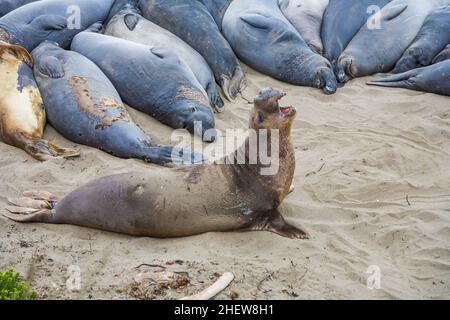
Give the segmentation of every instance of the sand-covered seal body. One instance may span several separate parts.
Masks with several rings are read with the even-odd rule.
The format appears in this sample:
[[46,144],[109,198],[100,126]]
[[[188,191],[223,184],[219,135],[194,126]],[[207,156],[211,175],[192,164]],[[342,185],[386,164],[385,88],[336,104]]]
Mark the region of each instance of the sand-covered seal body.
[[298,85],[320,88],[326,93],[330,94],[336,91],[337,83],[330,63],[324,58],[310,49],[297,31],[283,15],[276,0],[240,0],[231,3],[223,19],[223,32],[240,59],[250,66],[263,73],[285,82]]
[[237,96],[246,86],[246,78],[237,58],[230,46],[221,33],[214,19],[211,15],[206,7],[198,0],[142,0],[138,3],[144,17],[175,34],[201,54],[209,64],[215,76],[216,81],[222,89],[227,99],[233,101]]
[[[151,47],[118,38],[86,31],[77,35],[72,42],[71,49],[80,53],[95,63],[111,81],[126,104],[139,110],[176,129],[185,129],[202,137],[205,141],[212,142],[216,139],[214,114],[209,104],[208,98],[189,67],[174,54],[167,50],[157,47]],[[201,126],[195,125],[201,123]]]
[[202,56],[185,42],[172,33],[162,28],[141,16],[137,9],[131,6],[127,6],[113,17],[106,26],[103,31],[104,34],[128,40],[150,46],[157,47],[162,47],[174,53],[190,67],[199,82],[205,90],[213,107],[219,111],[223,111],[224,104],[218,92],[214,76],[208,64]]
[[299,33],[311,49],[321,55],[323,51],[323,46],[320,32],[321,32],[322,19],[326,8],[329,4],[329,0],[278,0],[278,5],[285,16]]
[[78,151],[61,148],[54,144],[42,139],[46,122],[46,114],[42,99],[33,75],[32,68],[32,60],[28,53],[21,47],[0,42],[0,140],[6,143],[24,150],[36,159],[42,161],[57,157],[69,157],[78,155]]
[[21,7],[8,14],[0,19],[0,39],[3,33],[3,41],[22,46],[30,52],[42,42],[46,40],[52,41],[57,43],[62,47],[67,49],[70,45],[71,41],[75,35],[97,22],[102,21],[106,18],[114,0],[44,0],[31,3]]
[[450,60],[444,60],[444,61],[428,66],[411,70],[403,73],[393,75],[380,79],[368,82],[369,85],[373,85],[385,87],[391,87],[404,88],[412,90],[427,92],[450,96]]
[[450,44],[449,44],[433,59],[433,64],[436,63],[444,61],[450,59]]
[[1,17],[18,8],[32,2],[39,1],[37,0],[1,0],[0,3],[0,17]]
[[[162,165],[183,161],[182,150],[175,150],[171,147],[159,146],[133,122],[122,102],[121,98],[110,81],[94,63],[78,53],[61,49],[56,43],[44,42],[31,53],[35,62],[34,72],[46,109],[48,119],[51,125],[66,138],[77,143],[97,148],[119,157],[126,158],[136,158]],[[186,155],[189,160],[190,155]]]
[[432,64],[433,58],[443,50],[446,45],[450,44],[450,6],[439,8],[431,12],[427,17],[420,31],[412,43],[396,64],[393,73],[402,73],[417,68],[427,66]]
[[[188,236],[208,232],[244,230],[264,230],[271,231],[290,238],[304,238],[308,235],[303,231],[287,223],[277,210],[289,192],[293,178],[295,167],[295,154],[290,134],[295,111],[292,107],[280,108],[278,101],[284,94],[272,89],[265,89],[255,100],[255,105],[250,120],[250,128],[258,132],[268,129],[268,136],[279,133],[279,170],[270,175],[261,174],[262,163],[260,156],[254,165],[247,161],[238,164],[214,163],[175,169],[162,168],[138,173],[130,173],[101,178],[77,189],[58,202],[48,201],[40,206],[36,199],[56,199],[42,193],[28,194],[32,208],[7,207],[9,211],[3,214],[16,221],[31,222],[65,223],[140,236],[163,237],[173,237]],[[243,146],[228,157],[235,160],[241,154],[248,154],[249,139]],[[9,202],[27,206],[27,200],[16,201]],[[29,215],[20,215],[26,211]]]

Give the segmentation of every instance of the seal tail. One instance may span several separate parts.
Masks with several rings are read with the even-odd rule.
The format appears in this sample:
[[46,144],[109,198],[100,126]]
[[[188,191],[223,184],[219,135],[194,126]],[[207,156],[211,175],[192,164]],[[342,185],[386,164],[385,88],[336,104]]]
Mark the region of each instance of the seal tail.
[[17,222],[36,222],[53,223],[53,209],[57,203],[57,198],[49,192],[25,192],[22,198],[8,199],[10,206],[5,207],[6,211],[1,213],[6,217]]
[[67,148],[63,148],[46,140],[41,139],[29,138],[23,135],[20,139],[20,143],[23,145],[23,149],[29,154],[36,159],[40,161],[44,161],[55,158],[70,158],[79,156],[80,154],[78,150]]

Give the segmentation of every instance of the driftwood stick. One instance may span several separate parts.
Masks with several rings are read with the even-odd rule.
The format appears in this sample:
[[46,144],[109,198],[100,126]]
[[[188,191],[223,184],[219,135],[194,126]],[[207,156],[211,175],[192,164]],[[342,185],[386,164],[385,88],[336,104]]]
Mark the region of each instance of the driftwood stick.
[[212,285],[204,290],[197,294],[180,299],[181,300],[208,300],[214,297],[228,287],[228,286],[233,280],[234,279],[234,275],[230,272],[226,272]]

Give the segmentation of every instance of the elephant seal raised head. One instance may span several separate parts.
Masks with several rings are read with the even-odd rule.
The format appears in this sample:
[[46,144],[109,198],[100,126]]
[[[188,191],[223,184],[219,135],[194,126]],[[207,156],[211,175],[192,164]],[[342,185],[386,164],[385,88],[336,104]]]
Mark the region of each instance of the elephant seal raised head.
[[32,2],[39,1],[37,0],[1,0],[0,3],[0,17],[1,17],[18,8]]
[[259,71],[282,81],[297,85],[316,87],[321,89],[327,94],[336,93],[337,83],[331,65],[326,59],[312,51],[299,34],[281,12],[275,0],[240,0],[231,3],[223,19],[223,32],[237,54],[245,63]]
[[[9,207],[3,214],[7,217],[20,222],[38,222],[70,224],[139,236],[162,237],[177,237],[194,235],[209,232],[260,230],[270,231],[291,238],[307,238],[307,233],[287,223],[277,209],[290,191],[295,169],[295,153],[291,137],[291,129],[296,112],[293,107],[281,108],[278,102],[285,94],[274,89],[264,89],[256,98],[250,121],[250,128],[260,140],[273,134],[278,136],[278,151],[279,169],[270,175],[263,175],[261,170],[267,166],[261,163],[261,154],[267,155],[267,151],[260,147],[267,144],[250,142],[248,138],[241,148],[226,158],[230,160],[249,154],[249,146],[258,146],[256,161],[252,165],[245,156],[242,162],[226,162],[198,165],[175,169],[160,168],[139,172],[116,175],[98,179],[75,190],[60,201],[46,192],[27,193],[25,199],[10,199],[11,203],[18,205]],[[272,139],[268,138],[267,148],[271,148]]]

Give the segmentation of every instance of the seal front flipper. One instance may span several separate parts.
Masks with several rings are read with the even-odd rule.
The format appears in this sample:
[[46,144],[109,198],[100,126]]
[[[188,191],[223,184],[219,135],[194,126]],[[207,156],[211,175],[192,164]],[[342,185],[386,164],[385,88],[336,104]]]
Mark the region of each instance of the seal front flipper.
[[383,14],[383,20],[388,21],[392,20],[401,15],[408,7],[407,3],[406,4],[400,5],[394,6],[388,10],[387,11],[387,12]]
[[54,15],[42,15],[37,17],[30,22],[30,27],[35,28],[41,29],[47,31],[57,31],[65,29],[67,26],[67,18],[62,16]]
[[58,79],[64,77],[65,75],[64,69],[62,65],[62,62],[55,57],[53,56],[49,56],[39,60],[35,67],[42,73],[42,74],[54,79]]

